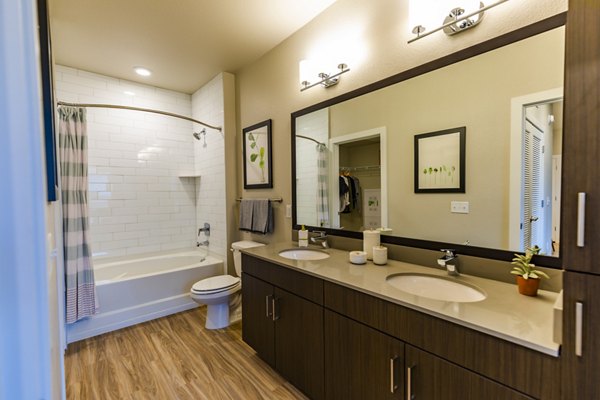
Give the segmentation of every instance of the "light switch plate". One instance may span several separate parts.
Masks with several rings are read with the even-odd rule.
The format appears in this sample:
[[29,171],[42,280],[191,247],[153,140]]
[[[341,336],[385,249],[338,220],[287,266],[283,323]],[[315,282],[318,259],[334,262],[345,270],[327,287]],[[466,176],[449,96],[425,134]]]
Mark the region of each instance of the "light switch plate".
[[292,211],[291,206],[290,204],[286,204],[286,218],[291,218],[292,216]]
[[451,213],[455,213],[468,214],[469,212],[469,202],[461,201],[451,201]]

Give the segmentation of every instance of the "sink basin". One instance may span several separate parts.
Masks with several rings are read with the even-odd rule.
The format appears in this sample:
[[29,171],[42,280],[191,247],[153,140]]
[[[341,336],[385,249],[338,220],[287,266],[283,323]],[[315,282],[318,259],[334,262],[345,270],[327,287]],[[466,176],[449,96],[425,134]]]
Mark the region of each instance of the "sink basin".
[[456,278],[449,278],[432,275],[413,273],[392,274],[386,278],[388,284],[400,290],[414,295],[431,299],[452,302],[477,302],[485,299],[486,295],[483,291],[471,285],[456,280]]
[[293,260],[319,260],[328,258],[329,254],[323,251],[311,249],[303,249],[299,248],[297,249],[284,250],[280,252],[279,251],[279,255],[285,258]]

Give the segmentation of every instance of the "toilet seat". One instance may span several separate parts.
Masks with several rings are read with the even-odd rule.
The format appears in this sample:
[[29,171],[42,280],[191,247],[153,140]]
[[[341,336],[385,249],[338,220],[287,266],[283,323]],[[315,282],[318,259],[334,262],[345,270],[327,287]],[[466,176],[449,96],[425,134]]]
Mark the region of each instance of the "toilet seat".
[[192,293],[200,295],[205,295],[214,294],[230,290],[242,284],[239,277],[234,277],[230,275],[221,275],[204,279],[195,283],[191,290]]

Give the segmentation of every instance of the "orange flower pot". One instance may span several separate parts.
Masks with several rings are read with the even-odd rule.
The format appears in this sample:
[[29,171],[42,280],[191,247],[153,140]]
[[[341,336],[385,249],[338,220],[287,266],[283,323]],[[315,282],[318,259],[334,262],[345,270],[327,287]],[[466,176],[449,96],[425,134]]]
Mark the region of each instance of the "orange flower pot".
[[525,279],[521,276],[516,276],[519,293],[528,296],[537,296],[537,292],[539,287],[540,279],[533,278]]

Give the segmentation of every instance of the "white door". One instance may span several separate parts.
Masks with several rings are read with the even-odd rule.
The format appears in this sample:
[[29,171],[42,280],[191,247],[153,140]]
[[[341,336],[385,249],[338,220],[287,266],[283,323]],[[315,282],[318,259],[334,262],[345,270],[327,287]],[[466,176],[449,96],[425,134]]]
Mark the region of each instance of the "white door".
[[543,141],[543,132],[538,125],[534,124],[530,119],[526,118],[524,136],[524,157],[522,213],[521,227],[522,233],[522,250],[536,245],[542,248],[542,252],[547,254],[548,250],[544,248],[545,241],[543,237],[544,227],[544,208],[543,167],[543,154],[544,150]]

